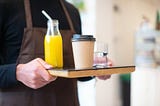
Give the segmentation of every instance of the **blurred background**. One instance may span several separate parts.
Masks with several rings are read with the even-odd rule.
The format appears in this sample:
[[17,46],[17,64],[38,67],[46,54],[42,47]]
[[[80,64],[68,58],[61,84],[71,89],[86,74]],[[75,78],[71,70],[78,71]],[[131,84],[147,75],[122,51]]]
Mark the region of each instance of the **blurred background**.
[[108,44],[108,56],[114,63],[114,65],[136,65],[136,71],[131,74],[125,74],[121,75],[121,74],[112,75],[111,79],[105,81],[97,80],[96,85],[96,106],[160,106],[160,102],[159,102],[158,98],[160,98],[160,88],[159,84],[160,78],[159,58],[160,52],[159,28],[157,27],[160,20],[158,16],[158,11],[160,8],[160,0],[67,0],[74,4],[79,10],[81,14],[82,24],[82,28],[83,34],[90,34],[94,35],[99,42],[104,42]]

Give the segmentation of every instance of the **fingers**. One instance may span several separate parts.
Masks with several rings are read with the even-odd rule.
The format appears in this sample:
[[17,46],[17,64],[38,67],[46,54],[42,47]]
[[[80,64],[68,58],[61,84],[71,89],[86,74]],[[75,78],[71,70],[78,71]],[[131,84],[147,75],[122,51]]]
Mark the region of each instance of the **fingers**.
[[41,70],[38,71],[38,72],[41,76],[42,77],[47,81],[53,81],[57,78],[55,76],[51,76],[46,69],[49,69],[54,68],[52,66],[48,64],[44,61],[42,59],[38,58],[37,61],[42,65]]
[[53,66],[47,63],[43,60],[40,58],[35,59],[39,62],[41,62],[39,63],[43,65],[42,66],[46,69],[52,69],[53,67]]
[[113,66],[113,61],[112,61],[109,59],[107,59],[107,66]]
[[101,76],[97,76],[98,78],[102,80],[106,80],[110,78],[112,76],[110,75],[105,75]]
[[58,78],[56,76],[52,76],[54,77],[50,79],[50,82],[54,81]]
[[55,80],[56,80],[57,77],[55,76],[50,75],[46,69],[52,68],[52,66],[48,64],[44,61],[43,60],[38,58],[38,59],[33,60],[25,64],[21,64],[17,65],[16,70],[16,76],[17,80],[21,82],[27,86],[31,88],[36,89],[42,87],[51,82]]

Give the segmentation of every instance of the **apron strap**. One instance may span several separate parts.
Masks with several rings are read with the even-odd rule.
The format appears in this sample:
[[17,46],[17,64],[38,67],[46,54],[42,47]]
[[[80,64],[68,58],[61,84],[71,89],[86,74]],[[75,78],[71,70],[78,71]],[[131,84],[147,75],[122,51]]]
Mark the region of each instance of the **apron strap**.
[[68,21],[69,25],[71,29],[71,31],[75,32],[75,29],[74,29],[72,21],[68,12],[64,4],[63,0],[60,0],[61,5],[64,11]]
[[[33,27],[32,22],[31,9],[30,4],[30,0],[24,0],[25,11],[26,15],[26,20],[27,28],[32,28]],[[68,12],[64,4],[63,0],[60,0],[61,5],[64,11],[68,22],[70,27],[71,31],[75,32],[75,29],[74,29],[72,21]]]
[[28,28],[32,28],[32,20],[31,11],[30,4],[30,0],[24,0],[25,11],[26,19],[26,27]]

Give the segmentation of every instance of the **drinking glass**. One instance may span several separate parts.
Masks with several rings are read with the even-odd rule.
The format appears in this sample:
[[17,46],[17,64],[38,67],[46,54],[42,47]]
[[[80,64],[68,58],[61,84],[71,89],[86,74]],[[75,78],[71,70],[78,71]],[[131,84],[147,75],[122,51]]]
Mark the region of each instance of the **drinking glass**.
[[106,67],[107,67],[107,59],[108,51],[108,47],[107,43],[101,42],[97,42],[95,43],[94,56],[94,62],[93,66],[100,68],[103,67],[101,68]]

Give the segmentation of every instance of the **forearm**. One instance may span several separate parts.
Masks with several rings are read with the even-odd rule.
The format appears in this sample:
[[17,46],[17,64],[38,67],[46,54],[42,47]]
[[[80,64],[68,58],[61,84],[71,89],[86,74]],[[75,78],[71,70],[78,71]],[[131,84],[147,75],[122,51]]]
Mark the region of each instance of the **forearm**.
[[18,82],[16,78],[16,64],[11,64],[7,65],[1,65],[0,68],[0,88],[5,88],[10,87],[14,85]]

